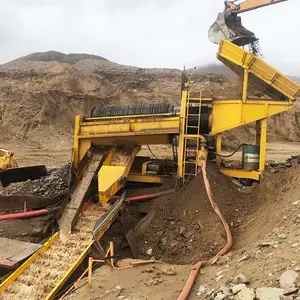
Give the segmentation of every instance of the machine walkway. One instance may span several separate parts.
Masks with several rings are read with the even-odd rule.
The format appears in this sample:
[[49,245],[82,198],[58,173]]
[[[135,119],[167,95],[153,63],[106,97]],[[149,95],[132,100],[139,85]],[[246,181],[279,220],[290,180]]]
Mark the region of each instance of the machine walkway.
[[93,242],[93,229],[97,220],[105,215],[106,210],[98,204],[91,204],[88,208],[79,218],[74,230],[67,240],[56,239],[46,252],[42,254],[20,275],[12,283],[0,296],[0,300],[25,300],[52,299],[73,272],[86,255]]

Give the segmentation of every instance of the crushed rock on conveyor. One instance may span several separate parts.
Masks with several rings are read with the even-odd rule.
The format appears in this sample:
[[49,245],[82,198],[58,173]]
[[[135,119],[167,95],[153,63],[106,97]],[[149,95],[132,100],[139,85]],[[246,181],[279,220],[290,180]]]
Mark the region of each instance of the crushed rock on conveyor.
[[28,180],[24,182],[11,183],[10,185],[4,188],[0,188],[0,196],[14,196],[21,195],[26,196],[47,197],[51,198],[62,194],[66,192],[68,188],[68,180],[69,174],[70,164],[66,164],[60,168],[51,170],[49,175],[36,180]]
[[131,151],[122,150],[115,153],[112,158],[111,165],[112,166],[123,166],[123,167],[127,165],[127,164],[130,159],[131,155]]
[[92,238],[92,232],[95,222],[105,213],[105,209],[99,205],[92,204],[79,219],[75,228],[74,232],[67,241],[65,241],[58,239],[51,245],[49,249],[45,252],[31,265],[0,295],[0,300],[35,300],[44,299],[51,291],[80,255],[88,245]]

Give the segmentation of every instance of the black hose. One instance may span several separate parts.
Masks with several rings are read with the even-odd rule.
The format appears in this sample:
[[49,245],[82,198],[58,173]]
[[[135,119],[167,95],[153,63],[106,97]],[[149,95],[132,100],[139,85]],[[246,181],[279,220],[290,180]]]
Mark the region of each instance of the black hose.
[[240,144],[236,150],[232,153],[228,155],[216,154],[218,153],[214,152],[215,155],[220,157],[227,158],[232,156],[242,147],[248,144],[242,143],[244,144]]

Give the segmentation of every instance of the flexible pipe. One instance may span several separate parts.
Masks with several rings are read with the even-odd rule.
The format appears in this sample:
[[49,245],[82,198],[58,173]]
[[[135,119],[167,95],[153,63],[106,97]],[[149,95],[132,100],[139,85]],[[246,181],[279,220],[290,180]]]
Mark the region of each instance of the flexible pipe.
[[40,209],[42,210],[31,211],[19,213],[10,214],[0,215],[0,221],[4,220],[15,219],[19,219],[32,217],[37,216],[45,215],[51,213],[51,211],[47,209]]
[[151,199],[165,195],[173,193],[177,190],[173,189],[170,189],[172,190],[169,190],[161,192],[150,194],[135,196],[127,198],[126,201],[130,202],[139,201],[147,200]]
[[207,175],[206,168],[206,161],[203,161],[201,169],[206,190],[210,203],[215,212],[220,219],[226,232],[227,240],[227,244],[220,250],[216,256],[209,261],[200,261],[193,266],[191,270],[187,281],[181,293],[178,298],[178,300],[186,300],[188,297],[194,283],[201,267],[204,265],[209,264],[210,261],[216,258],[225,254],[229,251],[232,246],[233,241],[232,240],[232,236],[229,225],[223,215],[213,198],[213,196]]

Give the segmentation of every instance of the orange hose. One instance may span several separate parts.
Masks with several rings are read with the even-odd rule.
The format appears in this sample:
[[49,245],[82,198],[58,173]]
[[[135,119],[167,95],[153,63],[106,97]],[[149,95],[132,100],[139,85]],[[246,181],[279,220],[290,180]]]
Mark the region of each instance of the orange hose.
[[[227,239],[227,243],[218,253],[213,259],[226,254],[232,246],[233,241],[232,240],[232,236],[229,225],[223,215],[213,198],[213,196],[207,175],[206,168],[206,161],[203,161],[201,166],[203,178],[207,194],[210,201],[212,207],[220,219],[222,223],[226,233]],[[195,264],[190,272],[188,279],[177,300],[185,300],[187,299],[195,281],[200,269],[204,265],[209,264],[209,261],[200,261]]]
[[1,215],[0,217],[0,221],[4,220],[15,219],[29,218],[33,217],[38,216],[49,214],[51,213],[51,211],[47,209],[39,209],[41,210],[30,211],[18,213],[10,214]]
[[164,191],[152,194],[148,194],[144,195],[135,196],[127,198],[126,197],[126,201],[131,202],[138,201],[149,200],[154,198],[161,197],[161,196],[173,193],[177,190],[174,189],[169,190],[165,191]]

